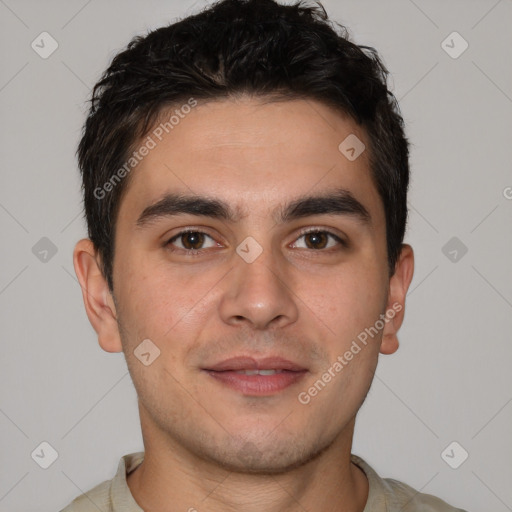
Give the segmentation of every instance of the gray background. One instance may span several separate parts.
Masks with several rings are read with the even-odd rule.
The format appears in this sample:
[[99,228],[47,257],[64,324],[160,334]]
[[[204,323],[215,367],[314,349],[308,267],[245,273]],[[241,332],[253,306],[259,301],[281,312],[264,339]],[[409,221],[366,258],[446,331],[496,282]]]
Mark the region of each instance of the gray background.
[[[359,415],[353,452],[365,458],[381,475],[395,478],[470,511],[512,511],[512,436],[511,312],[512,192],[511,152],[512,114],[512,4],[511,0],[453,1],[324,1],[328,14],[348,26],[357,43],[376,46],[392,74],[392,88],[399,99],[412,145],[409,241],[416,251],[416,270],[409,294],[399,352],[381,359],[370,394]],[[0,79],[1,153],[0,223],[2,239],[0,275],[0,305],[2,341],[0,384],[0,512],[57,511],[79,494],[113,475],[121,455],[143,449],[135,393],[122,355],[102,352],[86,316],[72,264],[73,245],[86,233],[82,219],[79,176],[74,155],[91,87],[114,55],[131,37],[200,8],[205,2],[151,1],[0,1],[2,62]],[[30,47],[42,31],[48,31],[60,46],[45,60]],[[58,459],[45,471],[30,455],[45,440],[58,452]],[[470,44],[458,58],[450,57],[440,44],[455,30]],[[453,440],[462,446],[448,452],[453,463],[461,460],[462,448],[470,455],[458,469],[452,469],[440,455]],[[50,239],[58,252],[44,256],[42,237]],[[461,39],[447,39],[452,53],[461,50]],[[458,237],[453,247],[443,248],[452,237]],[[463,256],[461,243],[469,250]]]

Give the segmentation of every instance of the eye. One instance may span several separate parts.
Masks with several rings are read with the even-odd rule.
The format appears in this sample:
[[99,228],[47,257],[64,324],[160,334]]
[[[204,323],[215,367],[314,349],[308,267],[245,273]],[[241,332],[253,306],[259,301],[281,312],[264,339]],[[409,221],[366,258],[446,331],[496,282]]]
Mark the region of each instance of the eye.
[[[182,252],[189,255],[198,255],[207,249],[220,246],[211,236],[204,232],[199,230],[189,229],[180,232],[167,241],[165,245],[173,252]],[[293,248],[306,249],[317,251],[322,251],[327,249],[331,249],[337,245],[347,248],[348,246],[347,242],[337,235],[327,230],[317,228],[303,231],[292,246]],[[303,245],[297,242],[304,238]],[[207,239],[211,240],[208,246]]]
[[[179,249],[188,253],[196,254],[204,249],[214,247],[218,244],[212,237],[204,232],[196,230],[187,230],[179,233],[167,241],[166,246],[171,246],[175,245]],[[208,246],[204,246],[206,237],[214,243]],[[171,248],[171,252],[176,249]]]
[[[348,245],[341,237],[327,230],[317,229],[304,230],[297,240],[304,239],[304,242],[303,246],[297,246],[297,242],[294,243],[294,247],[317,250],[323,250],[332,248],[338,244],[346,248]],[[331,243],[329,246],[329,237],[331,239]]]

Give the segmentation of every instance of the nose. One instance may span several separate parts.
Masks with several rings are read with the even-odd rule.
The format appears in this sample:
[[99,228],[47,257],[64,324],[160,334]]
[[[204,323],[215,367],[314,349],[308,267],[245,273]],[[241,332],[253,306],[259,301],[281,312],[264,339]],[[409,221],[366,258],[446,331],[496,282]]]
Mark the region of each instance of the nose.
[[227,277],[227,285],[219,306],[221,319],[226,323],[233,326],[247,324],[253,329],[261,330],[273,328],[281,328],[296,321],[298,317],[297,298],[292,289],[289,277],[284,266],[284,262],[278,265],[270,249],[265,249],[255,261],[249,263],[237,255],[235,258],[234,267]]

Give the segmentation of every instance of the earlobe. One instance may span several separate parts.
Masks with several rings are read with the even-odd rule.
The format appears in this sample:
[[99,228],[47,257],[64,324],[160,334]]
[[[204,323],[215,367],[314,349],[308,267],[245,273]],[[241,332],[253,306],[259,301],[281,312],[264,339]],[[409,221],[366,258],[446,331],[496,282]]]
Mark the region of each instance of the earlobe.
[[381,344],[380,353],[388,355],[392,354],[398,350],[399,346],[399,341],[396,332],[393,334],[384,334],[382,338]]
[[75,246],[73,257],[75,271],[82,290],[82,294],[87,315],[92,326],[97,333],[100,346],[107,352],[122,352],[122,346],[118,327],[115,306],[106,280],[101,271],[98,261],[98,256],[93,243],[88,239],[82,239]]
[[403,244],[399,258],[395,267],[395,272],[390,279],[389,287],[388,300],[386,311],[386,320],[382,338],[380,352],[383,354],[391,354],[397,351],[399,346],[398,336],[398,332],[403,322],[405,310],[405,300],[414,272],[414,254],[411,246],[407,244]]

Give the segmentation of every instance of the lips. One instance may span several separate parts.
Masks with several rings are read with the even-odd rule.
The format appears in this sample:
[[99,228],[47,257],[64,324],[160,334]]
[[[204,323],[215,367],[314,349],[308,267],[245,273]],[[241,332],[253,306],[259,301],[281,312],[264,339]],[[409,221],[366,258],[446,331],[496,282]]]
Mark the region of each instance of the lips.
[[301,365],[280,357],[268,357],[260,359],[256,359],[252,357],[240,356],[242,357],[233,357],[203,369],[216,372],[228,371],[273,370],[281,371],[283,370],[299,372],[306,371],[307,369]]
[[261,375],[266,376],[278,374],[288,370],[272,369],[266,369],[260,370],[254,369],[256,370],[239,370],[235,371],[235,373],[245,375]]
[[280,357],[270,357],[259,359],[248,357],[233,357],[203,369],[208,374],[218,382],[244,395],[253,396],[264,396],[275,395],[303,378],[308,370],[299,364]]

